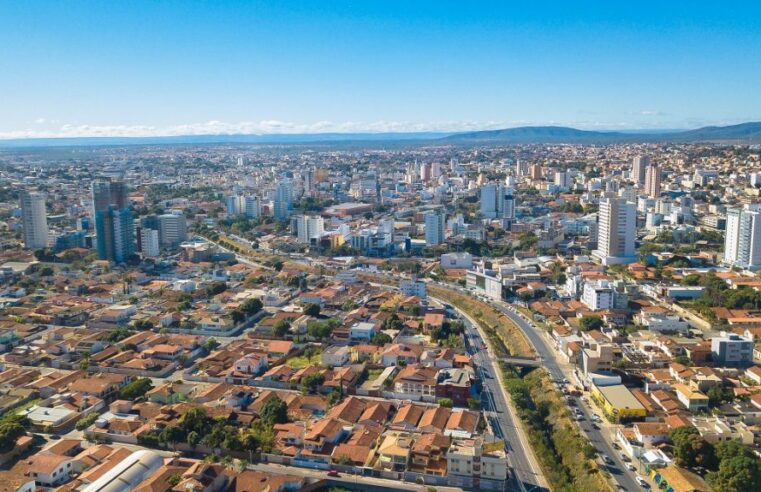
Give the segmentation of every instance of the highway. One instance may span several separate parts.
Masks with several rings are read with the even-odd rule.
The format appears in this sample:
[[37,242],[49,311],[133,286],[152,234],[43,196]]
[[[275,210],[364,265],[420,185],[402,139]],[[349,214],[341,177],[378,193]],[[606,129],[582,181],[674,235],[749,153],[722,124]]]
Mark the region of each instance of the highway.
[[[593,426],[591,418],[594,413],[581,399],[577,399],[577,405],[581,410],[584,416],[584,420],[580,422],[581,429],[587,436],[591,444],[601,453],[611,458],[615,462],[613,466],[604,465],[612,475],[622,490],[631,491],[643,490],[635,481],[634,474],[625,468],[624,462],[620,459],[619,452],[613,448],[610,439],[606,439],[604,427],[598,429]],[[549,344],[544,331],[515,311],[511,306],[504,302],[493,302],[493,306],[511,319],[521,329],[537,352],[547,370],[556,381],[560,381],[565,378],[571,380],[572,374],[568,371],[564,371],[559,362],[557,353]]]
[[493,433],[496,437],[505,441],[511,472],[507,490],[530,492],[548,490],[540,468],[533,454],[532,449],[513,409],[507,402],[507,396],[502,383],[502,376],[496,358],[491,352],[485,342],[485,338],[478,324],[463,312],[458,310],[465,324],[466,347],[478,371],[483,383],[482,395],[482,406],[484,415]]

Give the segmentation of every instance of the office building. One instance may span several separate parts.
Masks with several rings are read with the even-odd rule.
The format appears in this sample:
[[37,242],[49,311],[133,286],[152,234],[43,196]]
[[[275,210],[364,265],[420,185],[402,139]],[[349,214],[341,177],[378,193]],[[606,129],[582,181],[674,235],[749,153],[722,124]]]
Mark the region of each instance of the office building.
[[278,183],[275,192],[275,196],[273,202],[273,215],[276,220],[283,221],[287,220],[291,214],[293,209],[293,189],[292,182],[288,180],[285,180]]
[[593,253],[603,264],[632,263],[636,261],[635,250],[636,218],[636,208],[635,204],[614,196],[610,195],[600,200],[598,219],[598,235],[597,248]]
[[20,203],[22,219],[24,247],[30,249],[39,249],[47,247],[48,243],[48,232],[45,197],[44,193],[38,192],[22,191],[20,194]]
[[647,166],[645,174],[645,191],[650,198],[658,198],[661,193],[661,171],[658,165],[654,164],[651,164]]
[[443,243],[445,239],[445,212],[442,210],[428,211],[425,216],[425,236],[426,246],[435,246]]
[[761,269],[761,204],[746,205],[743,209],[731,209],[727,210],[724,260],[727,264],[750,270],[756,270]]
[[644,184],[646,176],[646,169],[650,163],[650,158],[647,156],[638,156],[633,159],[631,174],[631,179],[637,184]]

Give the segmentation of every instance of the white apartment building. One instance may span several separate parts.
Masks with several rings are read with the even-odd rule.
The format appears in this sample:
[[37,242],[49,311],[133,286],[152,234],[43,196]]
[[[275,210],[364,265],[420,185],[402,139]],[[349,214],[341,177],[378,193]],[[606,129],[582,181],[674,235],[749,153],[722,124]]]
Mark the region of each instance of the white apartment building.
[[636,209],[635,204],[614,196],[608,196],[600,200],[597,249],[593,253],[604,265],[628,263],[636,262],[635,249],[636,219]]
[[324,219],[320,216],[313,216],[301,215],[294,218],[297,238],[299,243],[305,244],[309,244],[312,238],[319,237],[324,233]]
[[45,248],[48,244],[48,231],[45,200],[45,193],[37,192],[22,191],[20,194],[20,202],[22,218],[23,234],[25,248],[32,249],[36,249]]
[[481,196],[480,201],[480,210],[482,215],[486,218],[498,218],[510,221],[514,220],[515,214],[514,197],[512,188],[505,186],[492,183],[483,185],[480,189]]
[[246,218],[251,219],[255,219],[261,217],[261,203],[259,197],[253,195],[245,197],[245,214]]
[[646,174],[646,169],[650,162],[650,158],[647,156],[636,156],[633,161],[631,175],[631,179],[637,184],[642,184],[645,182]]
[[187,225],[185,216],[180,214],[162,214],[157,217],[159,224],[159,241],[161,246],[172,247],[177,247],[187,239]]
[[145,257],[152,258],[158,257],[160,254],[160,250],[159,231],[148,228],[141,228],[140,233],[140,237],[142,252]]
[[437,210],[427,212],[425,216],[425,240],[427,246],[435,246],[444,243],[445,239],[445,215],[444,211]]
[[743,209],[731,209],[727,210],[724,260],[727,264],[751,270],[761,269],[761,204],[746,205]]
[[581,301],[592,310],[605,310],[614,308],[615,296],[615,290],[612,285],[608,280],[600,280],[596,282],[586,282],[583,289]]
[[417,280],[401,280],[399,288],[401,293],[407,296],[417,296],[424,300],[427,296],[427,288],[425,283],[421,281]]

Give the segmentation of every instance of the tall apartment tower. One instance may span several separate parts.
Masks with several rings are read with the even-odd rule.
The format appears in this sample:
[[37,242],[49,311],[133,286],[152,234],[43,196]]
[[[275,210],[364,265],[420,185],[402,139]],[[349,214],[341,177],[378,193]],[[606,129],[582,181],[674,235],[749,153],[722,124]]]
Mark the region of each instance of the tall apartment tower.
[[727,211],[724,260],[727,264],[750,270],[761,270],[761,204],[746,205],[743,209],[731,209]]
[[278,183],[275,193],[275,196],[273,202],[273,214],[275,219],[280,221],[287,220],[291,214],[293,207],[292,203],[293,199],[293,186],[290,180],[285,180]]
[[636,204],[614,196],[607,196],[599,201],[598,240],[597,249],[592,253],[606,265],[612,264],[629,263],[636,261],[635,250],[636,220]]
[[95,221],[97,250],[99,258],[119,263],[125,262],[136,250],[134,219],[131,211],[128,207],[127,190],[125,183],[113,180],[99,180],[93,182],[92,188],[93,204],[93,210]]
[[646,176],[646,169],[649,164],[650,166],[650,157],[642,155],[644,156],[638,156],[633,159],[631,174],[631,178],[635,183],[640,184],[644,184]]
[[645,171],[645,190],[648,196],[652,198],[658,198],[661,193],[661,170],[657,164],[649,164]]
[[22,218],[24,246],[29,249],[38,249],[45,248],[48,243],[48,231],[45,198],[45,194],[40,192],[22,191],[20,194],[20,203]]
[[435,246],[443,243],[445,239],[445,212],[442,210],[428,211],[425,216],[425,238],[427,246]]
[[292,220],[299,243],[305,244],[309,244],[312,238],[319,237],[324,233],[324,219],[320,216],[315,216],[301,215],[293,218]]
[[513,190],[510,187],[491,183],[484,185],[480,188],[481,195],[480,202],[480,210],[482,215],[487,218],[494,219],[494,218],[503,219],[505,229],[510,229],[515,216],[515,210]]

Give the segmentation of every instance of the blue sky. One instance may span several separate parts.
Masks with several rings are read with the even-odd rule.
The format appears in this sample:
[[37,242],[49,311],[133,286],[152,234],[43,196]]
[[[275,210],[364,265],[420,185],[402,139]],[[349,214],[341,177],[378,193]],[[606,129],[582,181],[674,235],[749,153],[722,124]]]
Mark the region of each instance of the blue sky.
[[761,119],[761,2],[532,2],[258,1],[169,1],[91,2],[0,2],[0,138],[33,136],[146,135],[199,133],[447,130],[506,127],[528,124],[560,124],[588,128],[684,128]]

